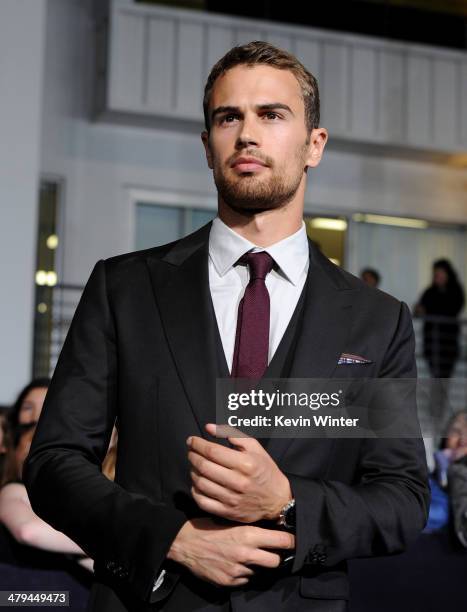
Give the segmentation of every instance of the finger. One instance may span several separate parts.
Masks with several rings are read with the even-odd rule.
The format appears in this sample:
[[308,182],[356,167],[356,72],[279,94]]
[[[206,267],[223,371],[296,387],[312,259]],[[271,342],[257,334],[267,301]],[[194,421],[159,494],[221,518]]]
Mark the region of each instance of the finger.
[[193,451],[199,454],[213,462],[224,467],[232,469],[240,469],[245,460],[244,456],[236,450],[224,446],[219,444],[208,441],[196,436],[192,436],[189,443],[187,442],[188,449]]
[[255,574],[254,570],[249,567],[244,563],[236,563],[235,566],[234,570],[235,578],[241,578],[251,576]]
[[211,435],[217,437],[223,438],[227,438],[229,436],[238,437],[247,436],[242,431],[227,424],[219,424],[207,423],[205,426],[206,431]]
[[277,568],[280,564],[282,560],[279,554],[266,551],[259,549],[253,549],[251,556],[248,561],[248,564],[256,565],[269,568]]
[[228,436],[228,441],[239,450],[249,451],[257,453],[257,452],[266,453],[266,451],[262,445],[260,444],[258,440],[250,436],[243,435],[242,437],[236,437]]
[[218,437],[224,437],[228,438],[229,442],[240,449],[250,450],[266,452],[258,440],[252,437],[238,429],[226,424],[216,425],[209,423],[205,427],[206,431],[212,435]]
[[292,534],[284,531],[265,529],[257,527],[250,527],[251,535],[249,536],[252,545],[258,548],[272,548],[291,549],[295,548],[295,536]]
[[241,586],[249,583],[249,579],[245,577],[241,577],[241,578],[232,579],[231,586]]
[[245,575],[241,575],[233,577],[229,572],[225,570],[216,572],[216,575],[202,575],[203,579],[216,586],[228,587],[235,586],[240,586],[249,583],[249,577]]
[[236,501],[234,493],[228,489],[206,478],[194,469],[190,473],[192,481],[196,491],[206,496],[219,501],[231,507]]
[[246,486],[245,478],[238,472],[224,467],[209,460],[195,452],[190,451],[188,454],[188,459],[195,470],[202,476],[232,491],[235,491],[239,493],[243,492]]
[[204,495],[200,492],[193,486],[191,489],[191,493],[194,500],[196,502],[200,509],[217,516],[228,517],[229,509],[223,503]]

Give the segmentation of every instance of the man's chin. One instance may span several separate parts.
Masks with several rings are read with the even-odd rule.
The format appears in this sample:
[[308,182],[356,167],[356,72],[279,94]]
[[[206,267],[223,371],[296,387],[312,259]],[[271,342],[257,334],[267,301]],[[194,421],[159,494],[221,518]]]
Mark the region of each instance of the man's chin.
[[252,216],[259,213],[272,210],[279,208],[285,204],[281,202],[266,201],[261,197],[253,199],[244,199],[240,198],[236,199],[227,199],[223,198],[223,200],[229,208],[238,213],[248,216]]
[[218,192],[225,204],[232,210],[238,213],[248,216],[254,215],[262,212],[275,210],[285,206],[293,197],[298,187],[290,189],[286,189],[277,181],[264,181],[259,177],[252,173],[237,176],[235,181],[225,180],[219,180],[215,181]]

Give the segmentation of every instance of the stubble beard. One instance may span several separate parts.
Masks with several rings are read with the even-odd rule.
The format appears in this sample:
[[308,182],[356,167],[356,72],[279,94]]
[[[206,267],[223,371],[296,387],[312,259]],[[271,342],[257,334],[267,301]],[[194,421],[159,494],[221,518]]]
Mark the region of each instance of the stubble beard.
[[304,156],[306,144],[298,153],[293,163],[295,167],[294,173],[288,176],[284,170],[280,171],[275,170],[275,165],[270,163],[267,170],[260,171],[260,174],[269,173],[271,177],[257,176],[255,172],[236,175],[229,167],[225,173],[218,164],[214,170],[214,179],[219,195],[227,206],[238,212],[251,213],[282,208],[293,199],[300,185],[303,175],[305,165]]

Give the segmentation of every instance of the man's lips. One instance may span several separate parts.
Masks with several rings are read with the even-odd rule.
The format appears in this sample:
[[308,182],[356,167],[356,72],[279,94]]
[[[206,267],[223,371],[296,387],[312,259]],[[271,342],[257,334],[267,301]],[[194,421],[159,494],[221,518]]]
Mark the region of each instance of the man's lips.
[[266,167],[266,164],[260,160],[256,158],[239,157],[232,165],[232,168],[238,172],[250,172],[258,170]]

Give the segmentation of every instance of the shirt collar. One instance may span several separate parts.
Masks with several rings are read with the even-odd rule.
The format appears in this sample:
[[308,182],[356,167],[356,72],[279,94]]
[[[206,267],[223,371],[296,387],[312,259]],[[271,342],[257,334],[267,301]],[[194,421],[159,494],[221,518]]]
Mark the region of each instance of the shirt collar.
[[223,277],[234,265],[242,255],[249,251],[265,251],[269,253],[287,279],[295,285],[299,282],[301,275],[309,260],[309,250],[306,230],[304,221],[298,231],[284,239],[266,248],[260,247],[241,236],[217,217],[213,220],[209,240],[209,254],[218,274]]

